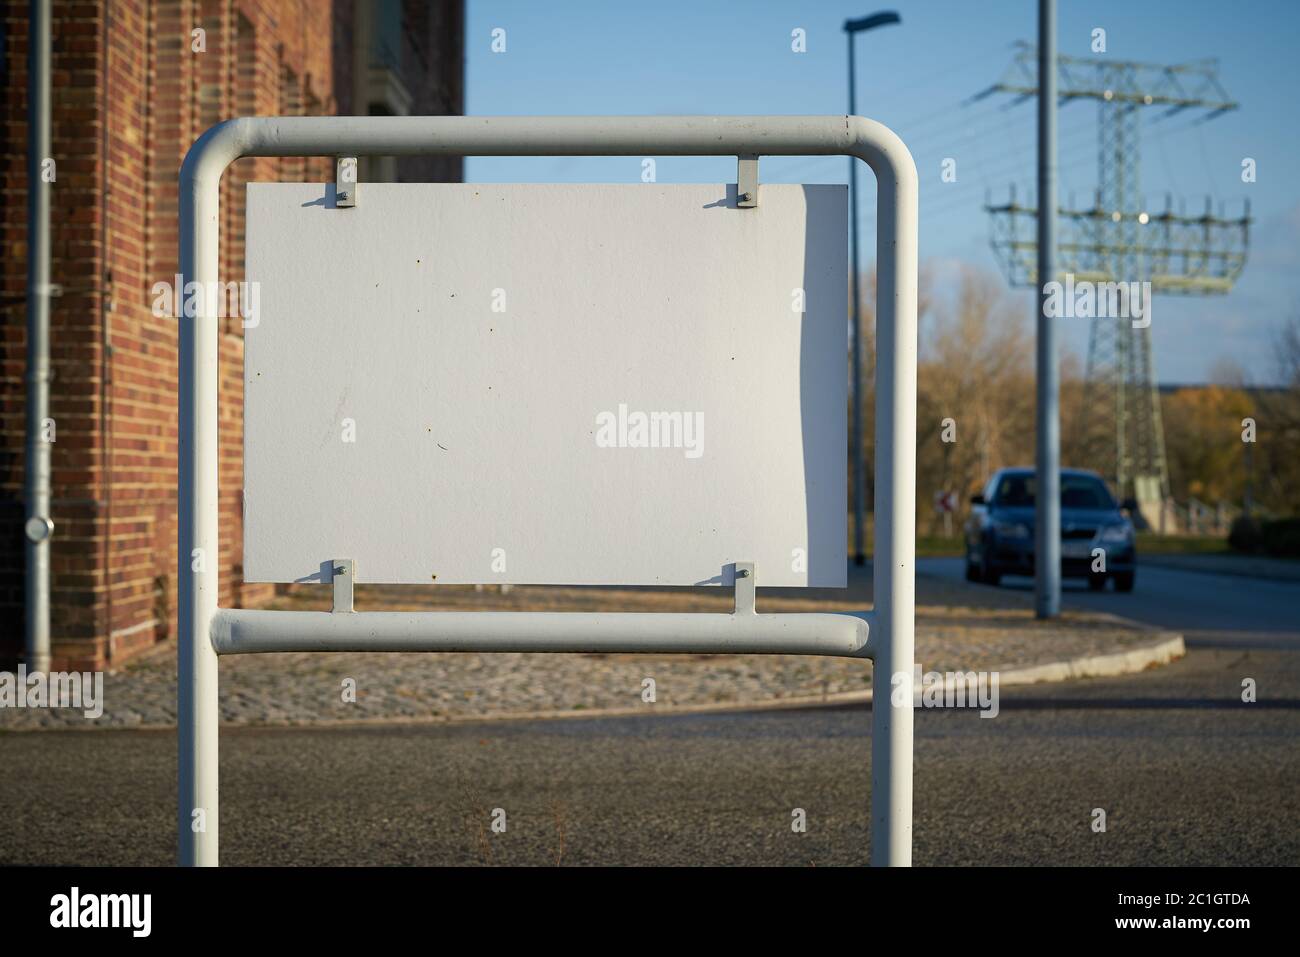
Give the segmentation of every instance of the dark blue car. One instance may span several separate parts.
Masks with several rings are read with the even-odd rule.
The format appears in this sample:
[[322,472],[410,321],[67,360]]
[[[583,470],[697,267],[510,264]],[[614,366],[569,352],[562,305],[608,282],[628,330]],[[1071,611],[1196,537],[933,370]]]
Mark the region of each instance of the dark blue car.
[[[1061,499],[1061,561],[1063,577],[1085,578],[1094,590],[1104,589],[1107,579],[1114,579],[1116,591],[1127,592],[1134,588],[1136,568],[1134,527],[1129,515],[1137,509],[1134,502],[1117,503],[1101,477],[1092,471],[1062,468],[1060,475]],[[1004,574],[1033,576],[1035,557],[1035,474],[1032,468],[1007,468],[994,473],[983,492],[972,497],[972,510],[966,529],[966,580],[997,584]]]

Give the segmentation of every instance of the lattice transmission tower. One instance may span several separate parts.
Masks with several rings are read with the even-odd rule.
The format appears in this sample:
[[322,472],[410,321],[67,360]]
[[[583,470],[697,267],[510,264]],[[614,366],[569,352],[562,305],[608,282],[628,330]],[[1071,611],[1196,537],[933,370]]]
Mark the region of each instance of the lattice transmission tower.
[[[1237,107],[1219,84],[1217,60],[1204,60],[1174,66],[1059,55],[1059,101],[1093,99],[1099,103],[1098,186],[1091,209],[1059,208],[1057,278],[1072,274],[1076,282],[1151,282],[1151,292],[1189,295],[1226,294],[1244,267],[1248,245],[1249,205],[1244,202],[1240,216],[1229,218],[1207,196],[1203,213],[1189,215],[1167,195],[1161,212],[1146,209],[1140,187],[1140,110],[1159,106],[1164,116],[1197,110],[1203,123]],[[1164,439],[1149,326],[1135,325],[1129,317],[1092,318],[1082,420],[1071,424],[1085,436],[1086,463],[1109,477],[1121,497],[1135,496],[1149,522],[1155,515],[1162,526],[1170,498]],[[991,217],[991,243],[1012,285],[1036,286],[1036,206],[1017,202],[1013,186],[1008,203],[985,206]],[[1037,96],[1036,50],[1022,42],[1002,79],[972,100],[1003,92],[1017,95],[1019,101]]]

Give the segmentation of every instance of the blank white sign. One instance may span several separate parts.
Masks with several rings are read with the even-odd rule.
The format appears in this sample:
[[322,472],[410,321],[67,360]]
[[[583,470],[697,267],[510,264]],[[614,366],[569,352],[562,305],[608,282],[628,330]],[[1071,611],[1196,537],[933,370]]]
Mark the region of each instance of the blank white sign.
[[336,209],[332,184],[252,184],[248,187],[247,280],[258,285],[257,323],[245,330],[244,573],[248,582],[328,581],[328,561],[352,558],[359,583],[730,584],[731,562],[755,561],[760,585],[844,586],[846,566],[846,188],[762,185],[758,208],[737,209],[734,186],[362,184],[355,208]]

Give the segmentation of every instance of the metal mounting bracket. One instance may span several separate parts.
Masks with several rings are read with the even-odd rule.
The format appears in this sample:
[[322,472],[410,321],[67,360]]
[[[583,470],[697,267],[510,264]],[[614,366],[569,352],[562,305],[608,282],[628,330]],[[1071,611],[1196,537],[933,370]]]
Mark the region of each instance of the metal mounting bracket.
[[756,614],[755,602],[756,598],[756,565],[752,562],[736,562],[734,575],[735,599],[734,613],[738,615],[749,614]]
[[337,613],[350,613],[354,612],[353,590],[355,569],[353,560],[347,559],[336,559],[331,564],[331,581],[333,588],[333,597],[332,612]]
[[336,208],[349,208],[356,206],[358,187],[358,162],[356,157],[338,157],[336,167]]
[[737,204],[739,208],[753,208],[758,206],[759,176],[759,155],[738,155]]

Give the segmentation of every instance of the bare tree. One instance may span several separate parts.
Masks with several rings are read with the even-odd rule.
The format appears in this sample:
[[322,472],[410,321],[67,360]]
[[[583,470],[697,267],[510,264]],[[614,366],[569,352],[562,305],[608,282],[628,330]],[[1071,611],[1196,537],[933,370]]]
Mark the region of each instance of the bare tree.
[[1252,463],[1254,498],[1269,511],[1290,516],[1300,515],[1300,314],[1293,316],[1278,329],[1274,337],[1275,386],[1250,390],[1254,401],[1257,437]]
[[1009,297],[999,278],[964,266],[947,296],[930,294],[930,307],[924,321],[918,379],[918,501],[923,527],[938,527],[932,504],[936,492],[954,491],[960,500],[980,486],[994,468],[1025,463],[1032,459],[1034,428],[1032,364],[1033,340],[1023,308]]

